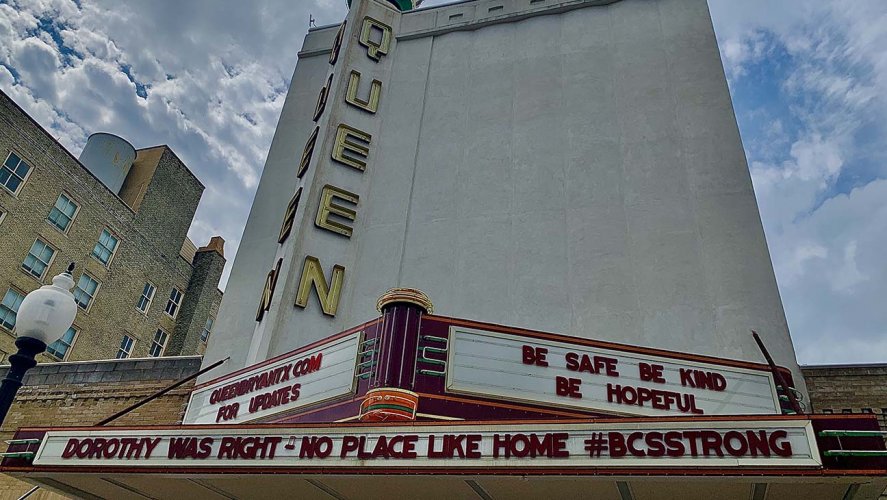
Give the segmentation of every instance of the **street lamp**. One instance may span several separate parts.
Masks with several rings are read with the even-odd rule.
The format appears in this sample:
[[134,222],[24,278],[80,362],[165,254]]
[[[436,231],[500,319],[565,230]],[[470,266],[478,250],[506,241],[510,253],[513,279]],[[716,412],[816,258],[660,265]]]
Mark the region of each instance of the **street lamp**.
[[48,345],[60,339],[72,324],[78,310],[71,291],[75,284],[72,275],[75,263],[71,263],[65,272],[54,277],[51,285],[45,285],[27,295],[22,302],[16,316],[16,344],[19,352],[9,357],[10,369],[0,385],[0,424],[4,420],[12,404],[26,372],[38,364],[34,356],[45,351]]

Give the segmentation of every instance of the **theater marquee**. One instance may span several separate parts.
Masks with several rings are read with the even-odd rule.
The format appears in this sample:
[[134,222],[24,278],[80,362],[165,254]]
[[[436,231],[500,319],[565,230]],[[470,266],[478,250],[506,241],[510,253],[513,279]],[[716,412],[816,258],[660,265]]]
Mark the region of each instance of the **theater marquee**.
[[780,407],[772,373],[762,368],[758,369],[650,355],[627,349],[623,350],[590,346],[578,340],[573,343],[453,326],[450,330],[449,370],[447,374],[447,391],[471,395],[621,414],[646,415],[735,415],[780,414]]
[[299,409],[354,392],[356,358],[361,332],[326,340],[312,347],[294,352],[197,387],[193,392],[184,419],[184,424],[237,423],[260,419],[283,411]]
[[162,467],[185,468],[202,467],[282,467],[297,468],[376,467],[389,469],[427,467],[465,468],[509,466],[524,466],[537,468],[612,467],[818,467],[821,463],[810,421],[800,420],[763,420],[608,423],[545,423],[492,426],[481,424],[368,427],[354,426],[290,428],[257,428],[173,429],[62,431],[48,431],[33,461],[36,466]]
[[[773,390],[765,365],[598,342],[430,315],[428,297],[416,290],[392,289],[379,299],[382,318],[197,387],[185,417],[187,422],[212,422],[208,425],[113,427],[22,428],[11,439],[0,470],[78,497],[118,498],[135,491],[147,498],[207,498],[222,493],[231,498],[316,496],[318,484],[335,491],[361,492],[336,498],[364,498],[367,483],[386,485],[378,498],[423,498],[432,476],[435,489],[455,498],[472,485],[505,485],[527,494],[488,496],[492,498],[548,494],[555,478],[582,495],[597,498],[621,484],[630,489],[642,483],[675,481],[672,498],[708,498],[712,495],[687,490],[687,485],[702,484],[686,477],[705,478],[708,491],[742,492],[743,499],[772,484],[802,486],[792,498],[833,500],[859,483],[880,494],[884,489],[885,444],[873,415],[708,415],[716,412],[749,411]],[[600,410],[558,408],[547,400],[590,401],[587,408],[608,408],[606,384],[632,388],[639,397],[624,412],[659,410],[658,415],[601,417]],[[657,408],[693,395],[688,413]],[[818,482],[840,487],[823,497],[806,494]],[[456,388],[476,390],[471,394],[446,393]]]

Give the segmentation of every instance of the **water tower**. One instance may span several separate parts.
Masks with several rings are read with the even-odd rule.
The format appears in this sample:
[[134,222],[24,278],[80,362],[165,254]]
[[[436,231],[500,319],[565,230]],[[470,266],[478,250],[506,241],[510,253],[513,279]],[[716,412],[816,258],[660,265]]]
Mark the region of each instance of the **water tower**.
[[80,162],[85,166],[104,184],[113,192],[118,194],[136,157],[136,150],[128,141],[114,134],[100,132],[90,135],[79,157]]

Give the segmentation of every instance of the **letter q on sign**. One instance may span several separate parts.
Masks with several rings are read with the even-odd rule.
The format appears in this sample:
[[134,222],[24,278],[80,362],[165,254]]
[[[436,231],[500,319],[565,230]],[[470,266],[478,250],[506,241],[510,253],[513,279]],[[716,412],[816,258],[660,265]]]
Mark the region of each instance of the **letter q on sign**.
[[[367,47],[367,56],[378,62],[382,56],[387,54],[390,47],[392,36],[392,28],[378,20],[368,16],[363,19],[359,40],[360,45]],[[374,36],[377,32],[382,32],[380,37]]]

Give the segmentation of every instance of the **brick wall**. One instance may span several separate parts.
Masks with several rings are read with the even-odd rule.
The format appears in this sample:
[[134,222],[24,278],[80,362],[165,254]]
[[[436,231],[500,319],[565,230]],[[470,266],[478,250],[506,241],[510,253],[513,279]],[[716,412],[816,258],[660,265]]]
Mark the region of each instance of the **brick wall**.
[[146,237],[150,239],[155,249],[165,257],[172,258],[178,255],[190,227],[204,188],[202,184],[168,146],[159,146],[154,148],[139,150],[138,154],[150,153],[161,149],[162,153],[157,160],[157,165],[137,212],[135,222]]
[[868,365],[840,365],[806,366],[801,368],[806,380],[813,411],[817,413],[873,413],[879,415],[882,429],[887,431],[887,364],[872,364]]
[[193,264],[195,272],[189,284],[179,316],[174,334],[167,351],[171,355],[202,353],[205,344],[199,339],[208,317],[215,317],[222,295],[217,286],[222,274],[226,261],[219,245],[201,248],[195,253]]
[[[0,439],[10,439],[17,428],[28,426],[72,426],[91,425],[199,370],[201,360],[199,356],[152,359],[42,364],[29,372],[10,412],[0,428]],[[177,424],[181,422],[193,382],[189,382],[108,425]],[[30,489],[32,485],[0,474],[0,499],[16,498]],[[28,497],[32,500],[62,497],[41,489],[38,494]],[[7,367],[0,369],[0,378],[6,375]]]

